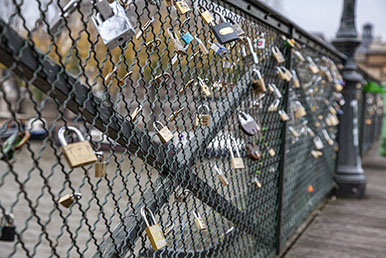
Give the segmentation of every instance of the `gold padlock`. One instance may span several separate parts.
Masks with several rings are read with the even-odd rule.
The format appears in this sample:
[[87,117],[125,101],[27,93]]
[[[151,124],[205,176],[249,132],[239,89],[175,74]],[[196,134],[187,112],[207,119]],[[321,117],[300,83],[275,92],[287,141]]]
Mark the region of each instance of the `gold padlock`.
[[261,75],[260,71],[256,69],[253,69],[252,72],[256,74],[257,74],[258,79],[256,80],[252,80],[252,87],[255,94],[259,94],[265,92],[266,92],[266,86],[264,80]]
[[272,48],[272,53],[277,63],[280,64],[286,61],[285,60],[285,59],[283,55],[277,46],[273,47]]
[[[165,126],[161,123],[161,122],[157,121],[153,123],[153,126],[156,131],[159,138],[163,144],[164,144],[170,141],[173,137],[173,135],[171,131]],[[161,129],[160,131],[157,127],[157,124],[161,125]]]
[[292,74],[286,67],[282,66],[280,67],[284,74],[284,79],[288,82],[290,82],[292,78]]
[[305,116],[306,116],[306,112],[304,107],[303,107],[299,101],[296,101],[295,104],[295,110],[294,112],[295,118],[299,119]]
[[[145,230],[148,236],[153,249],[155,251],[167,245],[167,242],[164,236],[161,228],[159,224],[157,224],[154,216],[150,209],[146,208],[143,206],[141,209],[141,214],[147,226]],[[147,218],[146,211],[150,214],[150,217],[152,221],[152,225],[151,227]]]
[[190,8],[189,6],[186,2],[185,0],[175,1],[175,6],[178,11],[180,15],[182,15],[192,10]]
[[[80,131],[76,128],[72,126],[65,127],[59,128],[58,135],[61,146],[61,149],[68,164],[71,169],[75,168],[88,165],[96,162],[97,158],[89,142],[85,140],[83,136]],[[78,138],[79,142],[68,144],[65,138],[64,134],[67,130],[75,132]]]
[[[236,141],[232,138],[230,139],[228,139],[227,143],[229,151],[230,151],[231,159],[231,164],[234,169],[243,169],[244,167],[243,159],[241,157],[239,151],[237,147],[237,145]],[[232,148],[232,142],[234,143],[237,156],[235,159],[234,154]]]
[[275,99],[277,100],[273,100],[275,101],[269,106],[268,111],[271,112],[276,112],[280,103],[280,100],[279,99]]
[[175,120],[179,113],[180,114],[184,109],[184,107],[183,107],[178,110],[170,114],[169,119],[168,117],[168,122],[171,122]]
[[72,194],[67,194],[59,199],[59,203],[62,205],[66,208],[68,208],[74,203],[75,199],[80,200],[82,196],[80,193],[76,193]]
[[318,151],[312,150],[311,153],[314,158],[319,158],[319,152]]
[[300,51],[293,49],[292,50],[293,54],[297,57],[300,62],[304,62],[305,60],[305,59],[301,53]]
[[283,110],[279,110],[278,112],[282,120],[283,122],[284,120],[284,122],[289,120],[290,119],[286,112]]
[[106,161],[104,159],[103,152],[95,152],[95,153],[97,156],[97,162],[95,164],[95,177],[100,178],[100,177],[104,177],[106,174]]
[[173,0],[164,0],[164,4],[166,8],[167,7],[173,6]]
[[292,81],[295,88],[300,88],[300,82],[295,71],[296,70],[292,70]]
[[214,168],[216,171],[222,184],[225,186],[227,186],[229,183],[228,179],[227,179],[222,170],[217,167],[217,165],[214,165]]
[[254,179],[253,177],[253,183],[255,183],[258,188],[261,188],[262,186],[260,182],[258,180],[256,176]]
[[308,56],[307,59],[309,63],[308,66],[312,73],[316,74],[319,73],[319,69],[310,56]]
[[203,231],[201,230],[206,230],[207,228],[207,226],[203,219],[199,216],[197,214],[194,210],[193,213],[193,214],[195,218],[194,221],[198,229],[198,230]]
[[272,157],[276,155],[276,153],[274,149],[273,148],[269,148],[268,151],[269,155]]
[[199,76],[198,78],[199,83],[201,90],[202,94],[206,97],[208,97],[212,95],[209,88],[205,83]]
[[292,135],[296,138],[298,138],[300,136],[298,132],[291,126],[289,126],[288,129]]
[[214,20],[215,20],[213,16],[204,6],[200,5],[199,4],[199,9],[201,18],[203,19],[206,24],[212,24]]
[[286,80],[286,78],[287,78],[285,74],[280,67],[276,67],[276,72],[278,76],[279,79],[282,80]]
[[334,85],[336,90],[339,92],[343,90],[343,86],[339,83],[337,81]]
[[[198,108],[198,114],[196,114],[195,121],[195,126],[209,126],[210,124],[210,110],[208,106],[204,104],[205,105],[200,105]],[[206,109],[206,114],[200,111],[203,107]]]

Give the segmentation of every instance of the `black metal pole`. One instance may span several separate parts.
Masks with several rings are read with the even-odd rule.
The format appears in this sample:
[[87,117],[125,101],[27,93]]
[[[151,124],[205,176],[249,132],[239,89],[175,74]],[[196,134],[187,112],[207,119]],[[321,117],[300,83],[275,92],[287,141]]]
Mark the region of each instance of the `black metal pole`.
[[358,90],[357,86],[364,78],[357,72],[357,66],[354,59],[354,54],[361,41],[357,37],[355,22],[355,12],[356,0],[344,0],[343,10],[340,27],[333,42],[334,46],[348,57],[343,70],[343,78],[346,83],[343,92],[346,102],[342,109],[344,112],[340,119],[339,138],[339,148],[336,172],[336,180],[338,187],[336,195],[340,197],[363,197],[365,193],[366,183],[366,179],[363,172],[359,148],[358,119],[358,102],[355,96]]

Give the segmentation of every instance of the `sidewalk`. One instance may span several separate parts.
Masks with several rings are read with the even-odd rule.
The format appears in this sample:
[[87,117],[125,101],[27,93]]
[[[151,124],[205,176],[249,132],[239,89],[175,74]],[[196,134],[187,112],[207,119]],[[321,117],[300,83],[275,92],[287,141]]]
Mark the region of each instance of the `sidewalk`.
[[285,257],[386,257],[386,158],[378,157],[378,150],[376,145],[367,154],[363,165],[368,184],[365,198],[357,200],[343,199],[330,200],[319,216],[317,217],[293,246]]

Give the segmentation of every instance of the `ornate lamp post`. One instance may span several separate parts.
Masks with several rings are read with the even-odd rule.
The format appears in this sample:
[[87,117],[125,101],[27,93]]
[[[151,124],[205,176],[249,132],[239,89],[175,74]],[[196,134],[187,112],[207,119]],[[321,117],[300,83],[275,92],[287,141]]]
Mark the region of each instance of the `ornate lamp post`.
[[339,137],[339,148],[336,172],[336,181],[338,185],[336,195],[342,197],[363,197],[365,192],[366,184],[366,180],[361,163],[359,147],[358,120],[358,102],[355,96],[358,90],[357,85],[364,79],[357,71],[357,67],[354,58],[355,51],[361,42],[357,37],[355,22],[355,12],[356,0],[344,0],[343,10],[340,27],[333,42],[334,46],[348,57],[343,70],[343,78],[346,83],[343,92],[346,102],[342,108],[344,113],[340,120]]

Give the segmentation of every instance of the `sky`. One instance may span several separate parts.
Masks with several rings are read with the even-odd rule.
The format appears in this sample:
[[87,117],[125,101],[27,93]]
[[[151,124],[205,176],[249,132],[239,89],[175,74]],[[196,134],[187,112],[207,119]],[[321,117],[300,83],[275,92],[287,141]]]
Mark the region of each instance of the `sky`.
[[[264,0],[262,1],[272,6],[279,6],[279,11],[305,30],[311,32],[322,32],[325,36],[327,40],[333,39],[339,27],[343,4],[343,0]],[[384,42],[386,41],[386,0],[357,0],[356,12],[357,22],[357,31],[360,36],[362,33],[363,25],[369,22],[374,25],[373,34],[376,37],[381,37]]]

